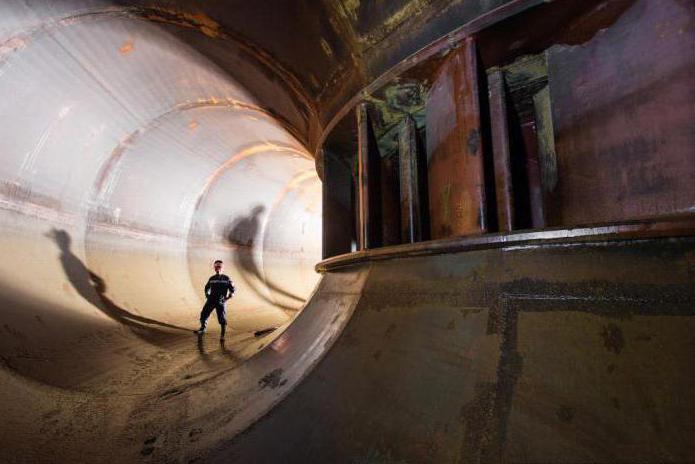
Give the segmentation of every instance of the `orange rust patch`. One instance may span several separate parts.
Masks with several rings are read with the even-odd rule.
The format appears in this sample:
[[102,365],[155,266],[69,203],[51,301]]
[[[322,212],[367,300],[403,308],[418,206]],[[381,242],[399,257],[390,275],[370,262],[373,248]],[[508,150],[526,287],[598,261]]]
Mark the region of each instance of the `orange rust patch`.
[[190,20],[200,28],[201,32],[210,37],[215,38],[219,36],[219,24],[206,15],[202,13],[192,14],[188,15],[184,14],[184,18],[185,17]]
[[212,38],[216,38],[221,37],[220,25],[204,13],[192,13],[171,9],[154,7],[152,9],[153,13],[145,15],[146,18],[153,21],[162,22],[179,25],[179,26],[195,28],[199,30],[204,34]]
[[0,43],[0,56],[11,53],[24,48],[28,45],[28,38],[14,37],[9,39],[4,42]]
[[127,54],[131,53],[134,49],[134,45],[132,41],[127,41],[119,48],[119,52],[124,55]]
[[191,130],[193,130],[197,128],[199,124],[197,121],[193,120],[188,124],[188,128]]

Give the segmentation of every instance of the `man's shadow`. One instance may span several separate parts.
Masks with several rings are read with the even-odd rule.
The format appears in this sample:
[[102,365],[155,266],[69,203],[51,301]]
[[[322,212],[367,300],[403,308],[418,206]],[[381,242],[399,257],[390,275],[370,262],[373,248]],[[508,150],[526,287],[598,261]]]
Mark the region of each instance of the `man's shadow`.
[[[240,270],[244,271],[241,275],[244,280],[260,298],[289,312],[296,312],[306,300],[294,294],[265,279],[254,257],[254,252],[258,244],[258,237],[260,230],[260,216],[265,210],[265,206],[258,205],[253,208],[248,216],[243,216],[232,221],[227,233],[227,241],[235,247],[234,260]],[[263,291],[263,287],[298,303],[294,306],[280,304],[266,297]]]
[[71,250],[71,236],[64,230],[53,229],[46,235],[55,242],[61,251],[60,260],[64,271],[68,279],[79,295],[112,319],[127,327],[137,336],[153,343],[172,336],[172,332],[161,330],[163,328],[189,332],[187,329],[152,319],[132,313],[114,303],[106,294],[107,288],[105,281],[99,276],[86,267],[82,262]]

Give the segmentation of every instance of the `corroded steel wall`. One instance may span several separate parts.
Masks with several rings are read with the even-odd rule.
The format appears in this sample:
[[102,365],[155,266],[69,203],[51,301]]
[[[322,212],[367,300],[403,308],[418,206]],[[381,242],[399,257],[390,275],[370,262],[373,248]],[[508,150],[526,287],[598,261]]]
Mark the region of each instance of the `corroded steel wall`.
[[[439,65],[456,40],[442,36],[458,28],[459,38],[538,5],[543,0],[249,1],[125,1],[73,0],[42,2],[0,2],[0,396],[0,462],[300,462],[693,461],[693,379],[689,372],[693,318],[693,239],[655,239],[648,235],[692,234],[692,225],[632,224],[635,240],[607,242],[620,228],[604,227],[599,239],[566,244],[578,231],[552,231],[553,241],[507,244],[505,235],[474,238],[469,252],[453,252],[451,240],[411,246],[411,258],[379,248],[344,270],[331,269],[320,282],[312,267],[321,255],[321,189],[312,155],[330,126],[351,111],[362,87],[435,39],[446,39],[426,51]],[[679,64],[692,36],[690,24],[670,14],[656,25],[643,18],[661,18],[657,4],[692,15],[690,2],[621,2],[622,20],[643,26],[664,56],[664,67],[627,76],[624,98],[593,119],[622,65],[650,63],[618,20],[608,31],[551,50],[548,64],[567,80],[551,84],[552,97],[576,112],[555,115],[561,169],[569,169],[563,197],[591,206],[600,219],[614,219],[626,196],[620,189],[596,192],[597,204],[581,195],[583,153],[615,155],[613,142],[654,169],[620,169],[621,178],[644,180],[644,192],[628,192],[640,212],[690,212],[688,198],[674,197],[667,183],[689,193],[688,149],[692,144],[689,106],[669,114],[649,132],[652,115],[686,98],[692,80]],[[239,289],[230,309],[231,331],[226,342],[191,335],[202,300],[202,287],[214,258],[222,258]],[[456,233],[483,232],[481,175],[465,166],[475,205],[450,211],[467,213]],[[482,152],[472,124],[467,118],[460,133],[439,132],[450,152]],[[510,49],[481,53],[482,61],[520,46],[531,51],[534,34],[501,42]],[[612,57],[611,39],[624,57],[585,73],[593,55]],[[348,212],[349,183],[330,201]],[[634,131],[648,134],[646,150],[635,150]],[[352,231],[342,231],[343,240],[331,249],[349,250]],[[682,164],[659,160],[666,146]],[[613,138],[602,139],[601,121],[609,121]],[[272,335],[255,337],[254,330],[279,327]],[[644,193],[657,193],[654,204],[638,201]],[[584,217],[568,203],[567,213],[581,223]],[[612,186],[609,160],[600,176]],[[657,84],[672,77],[675,84],[664,89]],[[659,82],[645,90],[643,78]],[[474,78],[470,65],[458,70]]]
[[430,214],[432,239],[483,233],[487,231],[487,226],[480,110],[475,41],[469,38],[438,70],[427,101],[427,146]]
[[695,341],[695,275],[693,271],[695,242],[691,239],[522,246],[355,264],[344,272],[368,272],[359,302],[345,330],[324,359],[292,394],[257,424],[207,457],[210,462],[411,462],[415,463],[622,462],[690,462],[695,454],[695,401],[690,393],[695,383],[691,359]]
[[692,26],[695,12],[692,2],[666,1],[637,1],[613,25],[581,45],[573,46],[558,45],[548,50],[549,84],[556,138],[558,183],[551,193],[548,216],[550,225],[583,223],[690,213],[695,203],[695,163],[693,153],[695,145],[695,102],[693,98],[695,86],[695,31]]

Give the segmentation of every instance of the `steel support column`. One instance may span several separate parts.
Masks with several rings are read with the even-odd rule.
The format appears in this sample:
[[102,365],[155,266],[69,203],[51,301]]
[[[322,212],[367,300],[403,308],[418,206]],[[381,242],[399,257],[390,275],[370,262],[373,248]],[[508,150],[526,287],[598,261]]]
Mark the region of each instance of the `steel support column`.
[[497,209],[498,225],[501,232],[514,230],[514,207],[513,188],[510,161],[510,152],[506,97],[503,71],[496,69],[488,74],[488,83],[491,127],[496,199],[497,203]]
[[380,158],[378,149],[371,125],[367,103],[360,103],[356,109],[358,137],[357,173],[356,177],[357,183],[356,195],[357,203],[357,249],[362,250],[381,246],[381,198],[379,186],[380,180]]
[[468,38],[441,67],[435,79],[426,105],[427,149],[430,156],[429,169],[429,194],[431,209],[431,230],[433,239],[484,233],[487,229],[484,175],[476,49],[474,39]]
[[403,243],[414,243],[425,239],[427,235],[426,231],[427,225],[426,216],[428,207],[426,193],[426,171],[423,167],[425,161],[419,147],[415,121],[409,116],[404,122],[402,129],[399,134],[399,166],[401,218],[401,238]]

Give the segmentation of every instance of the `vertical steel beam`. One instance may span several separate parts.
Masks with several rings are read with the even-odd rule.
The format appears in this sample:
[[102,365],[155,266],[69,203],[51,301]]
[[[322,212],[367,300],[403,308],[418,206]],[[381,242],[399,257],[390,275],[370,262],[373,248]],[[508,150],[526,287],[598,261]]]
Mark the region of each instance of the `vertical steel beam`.
[[521,123],[521,133],[526,155],[526,174],[528,181],[529,196],[531,219],[531,224],[533,228],[541,228],[546,226],[542,181],[539,160],[537,132],[535,119]]
[[367,103],[360,103],[356,109],[358,137],[357,174],[357,249],[362,250],[381,246],[381,198],[379,190],[380,174],[379,176],[380,158],[378,149],[373,133],[369,116]]
[[396,245],[402,243],[401,236],[401,217],[399,187],[399,161],[397,156],[385,156],[380,158],[380,192],[381,196],[382,242],[382,246]]
[[420,190],[422,182],[421,178],[424,173],[420,172],[419,167],[420,163],[418,149],[415,121],[409,116],[404,122],[402,129],[399,134],[399,155],[400,189],[401,221],[401,238],[403,243],[413,243],[423,240],[423,210],[426,205],[421,204],[422,193]]
[[544,219],[544,225],[548,224],[550,218],[554,217],[552,209],[554,193],[558,183],[558,178],[557,157],[555,147],[555,137],[552,116],[552,111],[549,88],[547,85],[533,96],[534,111],[537,130],[538,153],[539,159],[539,168],[541,179]]
[[504,232],[512,231],[514,227],[514,206],[513,189],[510,159],[510,146],[506,97],[503,71],[496,69],[488,74],[488,82],[492,143],[496,198],[497,202],[497,212],[499,231]]
[[474,38],[468,38],[441,67],[434,81],[426,106],[427,136],[427,149],[429,157],[429,188],[431,211],[431,223],[432,239],[455,236],[479,234],[487,231],[484,174],[476,48]]

